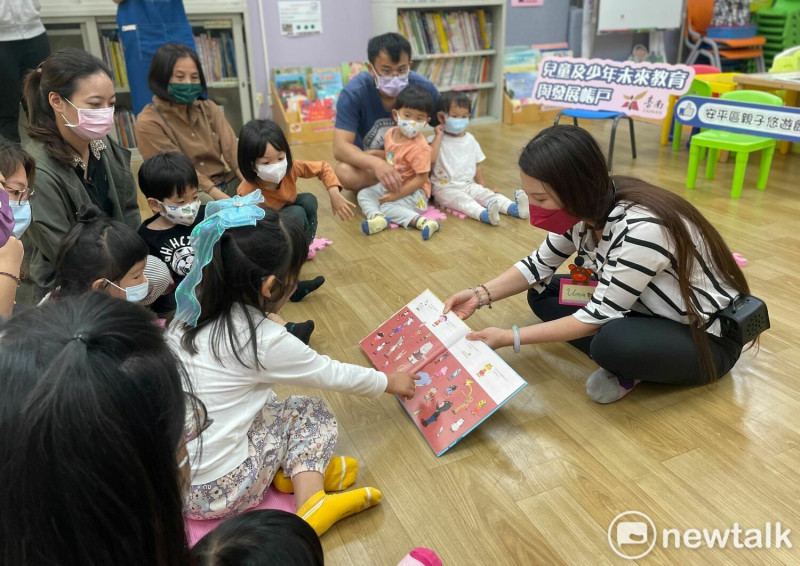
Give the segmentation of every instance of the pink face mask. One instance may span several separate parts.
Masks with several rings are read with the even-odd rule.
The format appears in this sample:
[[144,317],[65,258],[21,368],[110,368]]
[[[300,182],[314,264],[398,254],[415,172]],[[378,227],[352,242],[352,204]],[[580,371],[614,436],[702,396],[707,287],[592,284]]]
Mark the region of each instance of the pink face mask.
[[529,205],[530,217],[530,225],[558,234],[563,234],[570,228],[581,221],[579,218],[571,215],[564,209],[547,209],[537,206]]
[[110,132],[113,125],[114,113],[114,107],[112,106],[105,108],[93,109],[77,108],[71,101],[67,100],[78,112],[78,124],[70,124],[66,117],[62,114],[66,126],[72,128],[75,133],[80,137],[87,140],[96,140],[106,136]]

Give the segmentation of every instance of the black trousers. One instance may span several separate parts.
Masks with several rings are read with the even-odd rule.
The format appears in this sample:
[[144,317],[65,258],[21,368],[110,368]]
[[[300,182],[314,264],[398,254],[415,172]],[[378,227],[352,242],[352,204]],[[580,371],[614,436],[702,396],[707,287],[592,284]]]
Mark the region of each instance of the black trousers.
[[44,33],[36,37],[23,40],[0,42],[0,99],[0,134],[8,140],[19,143],[20,137],[18,128],[19,114],[19,107],[22,96],[22,80],[24,75],[28,70],[36,68],[42,61],[50,55],[48,36]]
[[[589,356],[601,367],[619,377],[659,383],[682,385],[695,385],[705,383],[701,373],[698,355],[688,326],[665,318],[631,314],[602,324],[597,334],[569,342],[574,346]],[[569,276],[556,275],[541,293],[529,289],[527,299],[532,310],[542,321],[549,321],[571,315],[577,311],[579,307],[558,304],[560,279]],[[718,378],[729,372],[741,354],[742,346],[727,338],[720,338],[709,334],[710,349],[714,360]]]

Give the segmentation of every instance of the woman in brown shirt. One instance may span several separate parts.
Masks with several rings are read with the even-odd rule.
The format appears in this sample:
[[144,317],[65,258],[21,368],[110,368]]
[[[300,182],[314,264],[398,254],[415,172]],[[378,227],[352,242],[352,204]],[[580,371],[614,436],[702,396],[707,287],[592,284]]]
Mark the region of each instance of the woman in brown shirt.
[[153,58],[148,77],[149,87],[154,94],[152,103],[147,105],[136,119],[135,132],[139,150],[145,160],[162,152],[182,152],[191,160],[197,172],[200,189],[214,199],[226,198],[234,194],[242,177],[237,167],[237,142],[234,131],[216,104],[209,99],[201,99],[206,91],[206,80],[197,54],[188,46],[178,43],[169,43],[160,47]]

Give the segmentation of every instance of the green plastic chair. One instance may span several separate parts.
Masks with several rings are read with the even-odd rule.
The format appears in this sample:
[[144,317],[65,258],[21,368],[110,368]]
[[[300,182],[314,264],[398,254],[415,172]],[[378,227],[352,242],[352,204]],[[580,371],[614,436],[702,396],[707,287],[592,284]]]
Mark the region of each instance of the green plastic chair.
[[[686,185],[690,190],[695,187],[701,153],[708,147],[708,158],[706,166],[706,179],[714,179],[719,152],[723,150],[736,152],[735,167],[731,194],[731,198],[740,198],[749,154],[754,151],[762,150],[759,174],[756,189],[765,190],[777,139],[710,129],[691,137],[690,154]],[[759,91],[739,90],[721,94],[720,98],[730,100],[768,105],[783,106],[781,99],[773,94]]]
[[[698,96],[712,98],[712,92],[711,85],[707,82],[698,79],[694,79],[688,92],[683,96]],[[683,127],[677,120],[673,118],[673,130],[672,151],[679,151],[681,143],[682,127]]]

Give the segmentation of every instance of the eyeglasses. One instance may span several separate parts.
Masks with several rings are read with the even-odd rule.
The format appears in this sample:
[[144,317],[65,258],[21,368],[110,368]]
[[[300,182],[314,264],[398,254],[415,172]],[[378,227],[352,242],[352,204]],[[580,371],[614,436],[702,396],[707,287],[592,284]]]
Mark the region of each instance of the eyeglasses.
[[35,193],[34,189],[30,188],[11,184],[7,182],[0,182],[0,186],[8,193],[12,200],[18,201],[21,204],[30,199]]
[[186,393],[188,404],[183,436],[186,443],[196,439],[214,423],[213,419],[208,418],[207,409],[203,402],[196,396],[190,393]]

